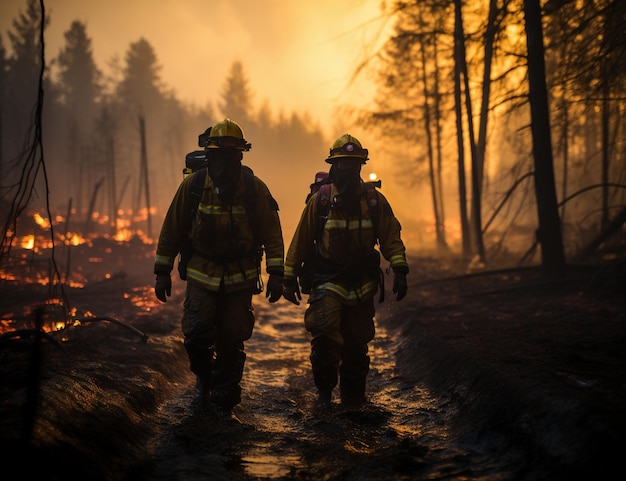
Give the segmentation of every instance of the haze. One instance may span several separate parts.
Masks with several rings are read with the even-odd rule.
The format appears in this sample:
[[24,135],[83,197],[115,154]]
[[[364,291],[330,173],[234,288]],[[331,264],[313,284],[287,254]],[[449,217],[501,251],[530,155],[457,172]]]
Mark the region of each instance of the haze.
[[[175,91],[180,100],[202,105],[217,98],[232,61],[240,60],[246,69],[257,105],[267,101],[274,111],[307,111],[322,125],[328,125],[336,106],[353,102],[363,103],[373,93],[366,81],[361,85],[348,85],[351,74],[386,26],[380,15],[379,0],[320,0],[313,2],[286,0],[109,0],[105,2],[93,0],[45,0],[45,8],[50,21],[46,34],[46,59],[56,56],[64,43],[63,35],[74,19],[84,22],[92,42],[94,57],[99,68],[106,72],[113,57],[123,58],[130,44],[143,37],[155,48],[162,69],[161,76],[165,85]],[[6,33],[11,27],[11,21],[26,10],[27,0],[3,0],[0,4],[0,30],[5,48],[10,48]]]

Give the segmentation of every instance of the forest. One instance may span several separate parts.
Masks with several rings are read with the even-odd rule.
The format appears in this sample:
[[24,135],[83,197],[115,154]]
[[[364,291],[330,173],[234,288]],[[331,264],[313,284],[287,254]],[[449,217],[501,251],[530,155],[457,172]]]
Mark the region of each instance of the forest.
[[[354,71],[354,77],[367,76],[375,81],[378,89],[373,104],[337,106],[337,112],[363,131],[382,154],[383,190],[400,216],[409,249],[457,255],[476,267],[504,258],[515,264],[539,263],[555,271],[568,262],[613,258],[623,255],[626,183],[624,100],[626,3],[616,0],[516,0],[450,1],[388,1],[380,10],[393,24],[393,33]],[[250,154],[256,174],[273,179],[271,187],[280,204],[286,235],[299,217],[308,188],[331,141],[306,113],[276,113],[266,104],[256,107],[244,62],[234,60],[220,92],[205,106],[185,104],[161,78],[158,53],[144,37],[130,44],[120,64],[103,69],[95,63],[88,27],[78,19],[66,28],[64,48],[53,58],[45,49],[47,17],[43,0],[25,0],[23,9],[8,32],[0,32],[0,206],[2,225],[0,268],[9,260],[12,247],[23,246],[38,224],[57,228],[49,242],[39,238],[34,245],[81,243],[91,235],[123,240],[134,236],[152,242],[174,191],[181,179],[185,153],[195,149],[196,136],[225,116],[238,120],[254,147]]]
[[[233,60],[219,90],[204,107],[181,101],[176,89],[162,81],[160,55],[145,37],[130,43],[119,64],[97,65],[88,25],[76,19],[65,29],[65,43],[58,53],[48,51],[46,29],[50,21],[44,0],[23,0],[24,7],[0,40],[0,449],[7,461],[5,478],[83,480],[225,479],[354,480],[461,479],[469,481],[611,479],[620,469],[626,436],[626,322],[624,269],[626,204],[626,0],[385,0],[379,12],[391,28],[355,69],[350,82],[366,78],[375,84],[375,94],[361,105],[337,105],[336,114],[319,126],[307,112],[274,112],[269,102],[257,104],[244,59]],[[163,216],[180,181],[186,153],[198,149],[197,136],[227,115],[241,124],[252,149],[243,159],[269,186],[278,203],[287,246],[316,172],[329,167],[324,160],[336,135],[325,131],[338,118],[366,145],[371,157],[361,174],[376,173],[401,225],[410,266],[408,295],[399,304],[388,268],[375,306],[376,335],[369,347],[368,402],[356,408],[334,402],[325,413],[314,409],[317,394],[310,368],[311,339],[303,321],[309,301],[268,303],[263,291],[254,300],[255,333],[246,343],[246,370],[236,423],[191,410],[195,382],[180,331],[186,284],[175,275],[169,302],[154,297],[154,247]]]

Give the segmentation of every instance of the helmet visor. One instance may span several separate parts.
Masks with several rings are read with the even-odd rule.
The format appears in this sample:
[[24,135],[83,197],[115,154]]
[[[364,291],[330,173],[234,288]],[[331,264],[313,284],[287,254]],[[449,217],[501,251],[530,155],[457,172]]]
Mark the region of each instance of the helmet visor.
[[209,137],[208,142],[207,148],[211,149],[222,148],[231,148],[243,151],[247,151],[251,149],[251,144],[247,143],[244,139],[232,136],[217,136],[213,137]]
[[341,146],[330,150],[330,156],[342,156],[349,157],[368,158],[368,150],[360,147],[352,142],[348,142]]

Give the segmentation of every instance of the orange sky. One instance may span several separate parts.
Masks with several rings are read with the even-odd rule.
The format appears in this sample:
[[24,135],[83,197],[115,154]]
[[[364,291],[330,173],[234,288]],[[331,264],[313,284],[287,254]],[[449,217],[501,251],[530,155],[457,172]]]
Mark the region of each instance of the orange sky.
[[[45,0],[46,10],[51,22],[47,32],[47,59],[57,55],[64,42],[63,34],[75,19],[86,23],[98,67],[106,72],[110,60],[116,55],[122,60],[131,42],[143,37],[154,46],[162,69],[162,78],[167,85],[175,89],[180,99],[202,105],[208,101],[217,99],[230,66],[235,59],[242,61],[248,75],[257,108],[264,100],[269,103],[274,113],[307,110],[322,125],[329,125],[334,106],[350,102],[362,104],[372,94],[366,85],[347,86],[349,77],[375,40],[382,38],[380,32],[389,25],[381,17],[378,0],[108,0]],[[0,5],[0,31],[6,49],[10,48],[7,32],[18,13],[26,11],[27,0],[1,0]]]
[[[97,66],[106,73],[113,56],[123,59],[129,45],[143,37],[154,47],[162,68],[162,80],[177,92],[179,99],[202,105],[211,100],[215,106],[232,62],[239,59],[244,65],[253,91],[256,109],[267,100],[273,114],[308,111],[330,140],[346,132],[356,135],[370,151],[370,161],[364,175],[375,172],[384,179],[383,191],[402,218],[414,218],[418,193],[403,190],[391,173],[399,159],[389,159],[377,144],[380,139],[332,114],[335,107],[348,104],[366,108],[375,91],[368,82],[347,84],[355,67],[383,41],[391,26],[381,13],[378,0],[44,0],[50,24],[46,32],[46,57],[48,61],[58,54],[64,43],[64,34],[75,19],[86,23]],[[0,0],[0,31],[5,48],[10,48],[7,32],[18,12],[26,12],[27,0]]]

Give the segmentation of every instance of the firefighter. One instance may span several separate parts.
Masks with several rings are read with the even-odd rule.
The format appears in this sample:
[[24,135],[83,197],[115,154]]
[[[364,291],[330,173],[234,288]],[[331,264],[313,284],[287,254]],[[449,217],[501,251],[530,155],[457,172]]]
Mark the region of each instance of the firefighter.
[[[401,227],[385,197],[374,188],[375,197],[370,198],[368,206],[365,183],[360,178],[361,167],[368,159],[368,150],[363,148],[358,139],[349,134],[344,134],[335,141],[325,162],[331,164],[329,176],[332,183],[328,200],[319,198],[321,192],[314,193],[306,205],[286,255],[283,297],[297,305],[302,298],[298,282],[301,266],[305,264],[311,286],[304,318],[305,326],[312,336],[310,358],[314,382],[318,391],[317,407],[326,409],[331,403],[333,390],[338,384],[342,405],[357,406],[365,402],[366,377],[369,371],[368,343],[374,338],[374,297],[383,278],[380,266],[380,253],[389,262],[394,274],[393,292],[399,302],[407,293],[406,277],[409,271],[404,245],[400,235]],[[324,202],[329,202],[326,220],[319,216]],[[306,255],[313,251],[312,259]],[[380,251],[375,247],[378,242]]]
[[[156,275],[155,294],[164,303],[171,294],[171,273],[175,259],[180,252],[187,238],[191,238],[192,253],[186,268],[187,287],[183,305],[182,328],[190,369],[197,377],[192,407],[204,412],[213,411],[218,417],[236,419],[232,409],[241,402],[241,382],[246,356],[243,343],[251,337],[255,321],[252,305],[252,296],[262,291],[261,271],[262,257],[265,252],[265,269],[269,276],[266,293],[271,304],[281,299],[284,264],[284,245],[277,204],[265,183],[242,164],[243,153],[250,150],[241,127],[232,119],[225,119],[212,126],[206,147],[207,168],[191,174],[182,181],[165,216],[158,242],[154,271]],[[192,186],[197,175],[205,176],[199,203],[192,203]]]

